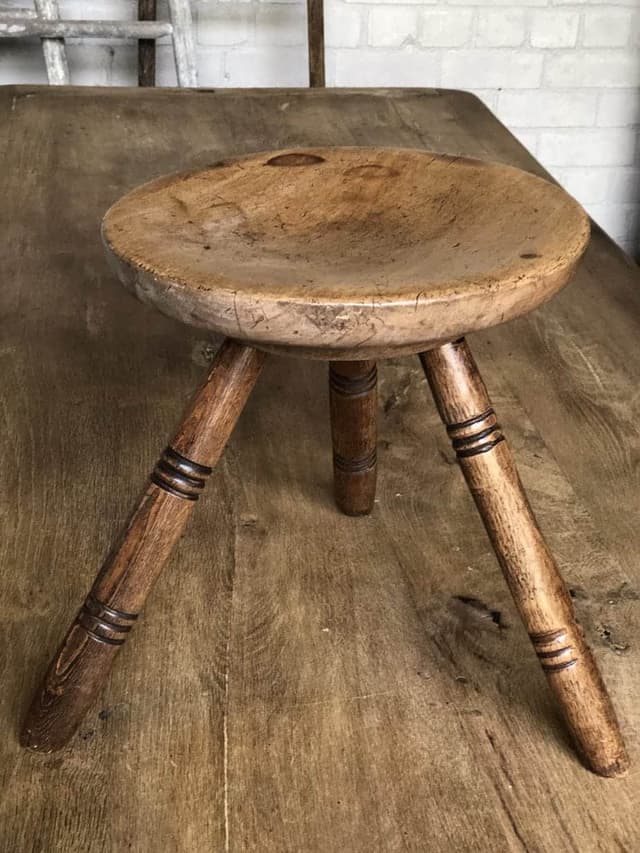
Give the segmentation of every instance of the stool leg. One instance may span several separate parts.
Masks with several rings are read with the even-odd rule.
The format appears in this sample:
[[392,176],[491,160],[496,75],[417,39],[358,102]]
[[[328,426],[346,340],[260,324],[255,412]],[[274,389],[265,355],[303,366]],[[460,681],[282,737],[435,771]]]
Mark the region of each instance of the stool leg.
[[375,361],[335,361],[330,363],[329,373],[335,502],[342,512],[351,516],[365,515],[371,512],[374,503],[376,487],[377,399],[377,370]]
[[529,505],[509,449],[498,424],[484,385],[466,342],[461,340],[421,354],[420,358],[437,406],[453,444],[466,480],[487,530],[507,582],[545,674],[562,710],[579,751],[588,767],[602,776],[620,776],[628,767],[628,759],[613,708],[580,626],[576,621],[570,597]]
[[213,467],[219,458],[260,372],[264,357],[260,351],[226,340],[217,354],[209,376],[188,407],[176,436],[164,452],[151,475],[145,491],[98,575],[90,592],[57,652],[29,709],[21,735],[21,743],[32,750],[50,752],[63,747],[73,734],[105,683],[114,659],[135,623],[153,584],[177,541]]

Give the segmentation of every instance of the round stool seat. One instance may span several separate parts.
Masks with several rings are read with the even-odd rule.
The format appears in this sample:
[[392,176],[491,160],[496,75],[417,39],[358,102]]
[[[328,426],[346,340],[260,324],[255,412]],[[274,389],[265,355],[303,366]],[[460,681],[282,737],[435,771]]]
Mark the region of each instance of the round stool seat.
[[474,330],[485,328],[529,312],[565,285],[588,242],[589,222],[579,205],[560,188],[529,173],[509,166],[415,150],[375,148],[311,148],[263,153],[221,162],[200,170],[161,178],[135,189],[112,206],[103,220],[103,238],[122,281],[142,299],[173,317],[273,351],[291,350],[322,359],[361,358],[421,351]]

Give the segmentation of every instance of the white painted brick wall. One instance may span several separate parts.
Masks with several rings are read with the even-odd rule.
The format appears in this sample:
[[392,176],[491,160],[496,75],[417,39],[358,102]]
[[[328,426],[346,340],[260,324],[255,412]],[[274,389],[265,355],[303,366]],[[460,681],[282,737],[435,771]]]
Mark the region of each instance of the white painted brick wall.
[[524,42],[527,34],[528,24],[528,14],[526,9],[518,9],[500,8],[498,9],[477,9],[476,14],[476,25],[474,43],[474,47],[520,47]]
[[[607,231],[626,248],[640,256],[640,0],[366,0],[325,0],[328,85],[344,86],[437,86],[463,88],[475,91]],[[199,73],[202,86],[306,86],[306,25],[304,0],[195,0]],[[103,41],[70,44],[69,51],[72,80],[77,84],[135,85],[136,46]],[[37,43],[0,43],[0,82],[46,82],[41,52]],[[64,17],[123,18],[135,16],[135,0],[60,0]],[[171,46],[165,41],[159,45],[159,85],[175,85]],[[0,0],[4,4],[29,5],[29,0]],[[166,7],[160,1],[160,16],[167,17]]]
[[573,10],[569,11],[561,9],[551,9],[549,10],[541,10],[532,17],[531,24],[531,45],[536,48],[574,48],[577,42],[580,23],[580,12]]

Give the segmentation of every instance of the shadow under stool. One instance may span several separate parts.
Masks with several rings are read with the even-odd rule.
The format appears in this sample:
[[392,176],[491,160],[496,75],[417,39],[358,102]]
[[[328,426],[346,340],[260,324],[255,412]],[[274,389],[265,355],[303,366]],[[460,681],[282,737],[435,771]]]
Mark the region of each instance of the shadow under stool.
[[492,405],[464,335],[524,315],[554,295],[568,281],[587,244],[590,224],[578,204],[557,186],[513,167],[420,151],[376,148],[317,148],[264,153],[217,163],[202,170],[157,179],[129,193],[110,209],[103,220],[103,241],[122,282],[144,301],[187,324],[213,329],[225,336],[206,381],[195,394],[174,437],[158,461],[145,490],[60,647],[29,710],[22,734],[23,745],[47,753],[68,742],[99,692],[153,585],[221,454],[269,353],[328,360],[335,492],[338,508],[350,515],[369,514],[374,504],[376,477],[376,360],[418,353],[436,403],[532,644],[585,765],[604,777],[625,773],[628,761],[615,714],[558,569],[538,527]]

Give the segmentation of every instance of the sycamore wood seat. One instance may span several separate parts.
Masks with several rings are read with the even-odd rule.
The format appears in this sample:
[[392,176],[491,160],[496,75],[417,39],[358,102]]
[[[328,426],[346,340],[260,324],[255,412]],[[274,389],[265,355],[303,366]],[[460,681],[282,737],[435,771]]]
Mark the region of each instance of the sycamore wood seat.
[[386,354],[421,351],[436,343],[516,317],[537,307],[565,284],[588,241],[589,221],[577,203],[557,186],[521,170],[508,166],[414,150],[374,148],[316,148],[264,153],[217,163],[203,170],[161,178],[136,189],[116,203],[104,218],[103,237],[123,282],[142,299],[186,323],[204,327],[272,351],[293,347],[301,354],[327,358],[374,358]]
[[227,336],[202,387],[195,395],[175,435],[150,476],[147,487],[61,645],[26,718],[22,739],[33,750],[51,751],[65,745],[101,689],[117,651],[124,644],[153,585],[216,464],[263,366],[266,349],[329,359],[335,497],[340,510],[351,515],[367,514],[373,509],[376,483],[376,357],[418,351],[431,391],[535,651],[585,763],[596,772],[610,777],[626,772],[628,761],[615,714],[560,573],[537,525],[491,402],[463,334],[503,322],[532,310],[566,284],[588,241],[588,220],[577,204],[558,187],[511,167],[415,151],[373,148],[326,148],[272,152],[224,162],[196,172],[162,178],[132,191],[108,211],[103,224],[103,239],[124,283],[144,300],[187,323],[208,327]]

